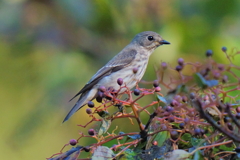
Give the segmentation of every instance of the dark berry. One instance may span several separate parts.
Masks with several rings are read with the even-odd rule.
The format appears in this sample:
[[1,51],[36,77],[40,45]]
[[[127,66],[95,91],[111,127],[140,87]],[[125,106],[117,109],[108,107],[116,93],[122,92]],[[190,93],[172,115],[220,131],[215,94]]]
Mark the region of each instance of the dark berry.
[[136,89],[134,89],[134,95],[139,96],[140,94],[140,90]]
[[169,106],[167,106],[166,109],[167,112],[172,112],[174,110],[173,107]]
[[225,67],[224,66],[223,64],[219,64],[218,67],[219,70],[222,71],[223,71]]
[[174,116],[170,116],[168,119],[169,122],[171,123],[175,121]]
[[222,75],[218,72],[215,72],[213,75],[214,79],[220,79],[218,78]]
[[240,119],[240,113],[238,113],[235,115],[237,119]]
[[70,145],[75,146],[77,144],[77,140],[73,139],[72,138],[69,142]]
[[100,86],[99,89],[99,91],[103,92],[107,91],[106,90],[105,86]]
[[88,107],[93,108],[94,107],[94,103],[91,101],[88,102]]
[[103,98],[104,97],[104,93],[100,91],[98,91],[97,96],[98,97]]
[[188,100],[186,96],[182,96],[182,102],[184,102],[184,103],[188,101],[186,100]]
[[138,68],[134,67],[136,68],[132,68],[134,69],[132,70],[135,75],[138,71]]
[[179,95],[175,95],[174,98],[174,100],[178,101],[176,102],[181,102],[182,101],[182,97]]
[[158,145],[158,142],[156,141],[152,141],[152,145],[158,146],[156,145]]
[[161,65],[161,66],[163,69],[167,69],[167,63],[166,62],[162,62]]
[[236,110],[239,114],[240,112],[240,107],[237,107]]
[[155,92],[160,92],[161,90],[161,88],[159,86],[155,88]]
[[159,84],[158,80],[154,80],[153,85],[154,87],[158,87],[159,85]]
[[180,123],[179,126],[179,128],[183,129],[185,127],[185,123]]
[[206,51],[206,56],[209,57],[213,55],[213,51],[209,49],[209,50]]
[[108,96],[104,97],[108,100],[112,100],[112,97]]
[[175,107],[179,105],[178,101],[177,101],[173,99],[171,103],[169,104],[174,107]]
[[182,70],[184,68],[182,66],[178,65],[179,66],[175,66],[177,67],[175,68],[178,72]]
[[236,147],[235,150],[237,153],[240,153],[240,147]]
[[120,85],[120,87],[123,83],[123,79],[122,78],[118,78],[117,81],[118,85]]
[[201,133],[202,135],[206,133],[206,130],[202,129],[201,128]]
[[179,58],[178,60],[178,64],[181,66],[185,65],[184,64],[184,59],[183,58]]
[[222,49],[223,52],[226,52],[227,51],[227,47],[223,46]]
[[195,128],[194,131],[194,135],[201,135],[201,129],[199,128]]
[[103,93],[99,91],[97,96],[96,99],[97,102],[101,103],[103,98]]
[[222,79],[222,82],[225,83],[228,81],[228,76],[226,75],[224,75]]
[[191,92],[190,95],[190,99],[193,99],[191,100],[195,99],[195,93]]
[[89,108],[87,108],[86,111],[87,114],[91,114],[92,112],[93,111]]
[[204,96],[203,100],[205,101],[209,101],[209,96],[207,95],[205,96]]
[[85,147],[82,149],[86,152],[89,152],[90,150],[90,148],[89,147]]
[[173,140],[176,140],[178,137],[178,132],[174,130],[172,130],[171,132],[170,130],[170,135]]
[[224,122],[226,123],[231,121],[231,118],[229,117],[224,117]]
[[189,118],[185,118],[184,120],[184,124],[185,122],[186,124],[190,122],[190,119]]
[[232,131],[233,129],[233,127],[231,123],[229,121],[227,124],[228,129]]
[[167,130],[168,129],[166,125],[164,124],[161,125],[161,130]]
[[89,135],[93,136],[95,133],[94,129],[89,129],[88,132]]

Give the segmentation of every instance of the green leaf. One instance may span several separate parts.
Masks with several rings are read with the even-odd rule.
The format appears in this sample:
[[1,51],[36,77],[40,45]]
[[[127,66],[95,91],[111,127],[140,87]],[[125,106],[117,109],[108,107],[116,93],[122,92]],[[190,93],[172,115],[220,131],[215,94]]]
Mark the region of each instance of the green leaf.
[[209,87],[212,87],[218,85],[218,80],[206,80],[200,73],[196,73],[194,76],[196,82],[200,88],[205,89]]
[[167,106],[168,104],[167,100],[163,97],[157,94],[157,98],[159,102],[160,106]]
[[184,150],[178,149],[176,150],[175,150],[167,154],[167,158],[166,156],[165,160],[184,160],[189,159],[187,158],[191,156],[191,154]]
[[204,140],[202,139],[193,138],[191,139],[191,143],[194,147],[198,147],[200,143],[201,144]]
[[135,152],[131,149],[126,149],[118,158],[118,160],[135,160],[135,156],[137,155],[136,152]]
[[230,147],[225,146],[227,145],[221,145],[220,144],[219,149],[226,151],[233,151],[235,148],[233,145]]
[[193,160],[204,160],[204,158],[200,151],[198,151],[200,150],[196,151],[194,155]]
[[91,156],[92,160],[113,160],[111,159],[115,156],[112,150],[107,147],[103,146],[98,146],[96,150],[95,148],[92,158]]
[[169,131],[161,131],[163,132],[159,132],[154,139],[154,140],[158,142],[158,146],[162,146],[166,140],[170,138],[170,135]]
[[100,136],[105,133],[106,133],[109,128],[111,124],[111,120],[107,120],[103,118],[102,121],[101,127],[100,128],[98,132],[98,136]]
[[179,141],[179,147],[180,145],[182,149],[184,149],[192,147],[192,144],[188,142],[190,142],[191,141],[192,135],[188,133],[184,133],[181,138],[181,139],[185,141]]
[[137,135],[128,135],[128,137],[134,140],[141,138],[139,134],[135,134]]
[[101,112],[97,112],[100,117],[104,118],[110,115],[109,114],[109,113],[105,111],[99,111]]

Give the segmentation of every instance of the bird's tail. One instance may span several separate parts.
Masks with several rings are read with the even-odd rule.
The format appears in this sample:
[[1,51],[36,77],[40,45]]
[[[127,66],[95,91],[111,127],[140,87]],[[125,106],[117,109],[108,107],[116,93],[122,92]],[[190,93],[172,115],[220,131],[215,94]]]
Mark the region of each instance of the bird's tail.
[[95,89],[91,89],[91,90],[86,92],[82,94],[74,106],[69,112],[65,118],[64,119],[62,123],[63,123],[69,119],[72,115],[80,109],[86,104],[89,102],[87,101],[90,101],[95,98],[97,91]]

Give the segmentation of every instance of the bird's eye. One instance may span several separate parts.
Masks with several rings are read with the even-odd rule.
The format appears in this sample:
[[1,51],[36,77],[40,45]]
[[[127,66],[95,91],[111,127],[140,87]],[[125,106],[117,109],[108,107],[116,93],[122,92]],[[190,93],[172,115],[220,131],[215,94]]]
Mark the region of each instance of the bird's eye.
[[153,36],[148,36],[148,40],[150,41],[154,40]]

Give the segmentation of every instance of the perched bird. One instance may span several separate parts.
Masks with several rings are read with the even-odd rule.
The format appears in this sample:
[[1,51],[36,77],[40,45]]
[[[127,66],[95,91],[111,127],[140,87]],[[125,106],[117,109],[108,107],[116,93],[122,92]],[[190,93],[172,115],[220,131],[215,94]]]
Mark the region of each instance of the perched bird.
[[[71,100],[80,95],[80,97],[74,106],[67,115],[63,121],[64,122],[68,120],[71,116],[86,104],[97,96],[99,86],[103,86],[106,88],[112,87],[113,89],[117,90],[121,87],[117,83],[117,78],[122,78],[126,86],[130,89],[134,87],[136,83],[140,81],[144,74],[149,60],[150,55],[152,54],[155,49],[161,45],[166,44],[171,44],[163,39],[160,35],[154,32],[150,31],[146,31],[138,34],[133,39],[130,44],[129,44],[96,73],[90,80]],[[134,67],[137,72],[133,73]],[[124,93],[124,90],[119,91]]]

